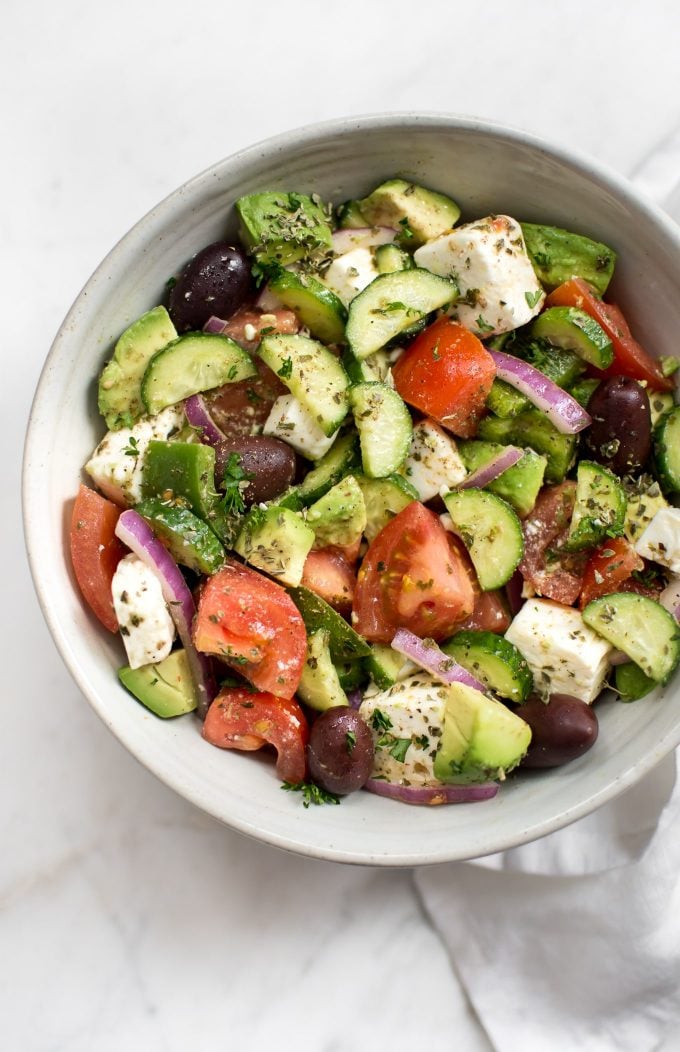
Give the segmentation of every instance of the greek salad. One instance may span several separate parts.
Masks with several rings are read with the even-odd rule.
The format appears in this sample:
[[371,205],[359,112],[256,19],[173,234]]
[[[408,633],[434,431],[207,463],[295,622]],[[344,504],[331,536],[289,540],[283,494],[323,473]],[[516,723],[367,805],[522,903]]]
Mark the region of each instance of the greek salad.
[[514,768],[554,766],[579,759],[598,738],[597,700],[608,687],[627,703],[668,682],[680,660],[680,409],[674,397],[675,360],[654,358],[635,338],[621,309],[606,296],[617,258],[613,249],[584,234],[497,214],[463,221],[454,199],[396,177],[360,199],[333,206],[311,193],[271,190],[237,200],[240,236],[204,247],[168,281],[166,298],[123,331],[98,379],[98,405],[107,430],[86,464],[72,515],[71,556],[81,594],[103,626],[121,639],[120,681],[135,699],[162,719],[194,712],[207,744],[247,751],[273,746],[277,778],[308,803],[333,802],[360,787],[411,804],[486,800]]

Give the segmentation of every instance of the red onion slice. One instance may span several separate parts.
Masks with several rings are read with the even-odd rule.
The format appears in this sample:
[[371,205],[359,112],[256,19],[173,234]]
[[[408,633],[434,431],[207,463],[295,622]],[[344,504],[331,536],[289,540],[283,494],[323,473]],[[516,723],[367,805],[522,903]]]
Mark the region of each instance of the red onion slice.
[[615,666],[630,663],[631,660],[629,656],[620,650],[613,650],[609,656],[609,661],[610,665]]
[[499,787],[497,783],[487,783],[471,785],[408,786],[377,779],[368,779],[363,788],[372,793],[405,803],[417,805],[432,805],[474,802],[489,799],[496,795]]
[[661,593],[659,597],[659,601],[680,623],[680,577],[672,577],[665,589]]
[[197,711],[200,718],[204,718],[217,690],[208,658],[197,651],[193,643],[191,628],[196,609],[192,595],[176,562],[155,535],[146,521],[135,511],[131,509],[122,512],[117,521],[115,531],[120,540],[151,569],[158,575],[161,585],[163,596],[168,606],[187,656],[198,699]]
[[360,247],[367,248],[376,247],[380,245],[393,242],[397,234],[395,229],[387,227],[362,227],[360,228],[345,228],[335,231],[332,235],[332,247],[335,255],[341,255]]
[[563,434],[576,434],[591,424],[591,418],[578,402],[538,370],[529,364],[504,352],[489,351],[496,365],[498,378],[508,383],[523,394],[538,408],[544,411],[556,428]]
[[227,323],[225,320],[215,316],[211,316],[206,322],[203,327],[203,332],[210,333],[222,333]]
[[398,629],[391,643],[392,648],[410,659],[416,664],[446,684],[457,682],[486,693],[487,688],[470,674],[452,658],[445,654],[433,640],[425,640],[421,639],[411,632],[405,629]]
[[354,709],[359,709],[361,705],[363,697],[363,693],[360,689],[356,689],[347,693],[347,698],[349,706]]
[[227,438],[213,420],[202,396],[198,394],[185,399],[184,409],[187,420],[192,427],[200,430],[201,443],[215,447]]
[[521,459],[524,455],[524,450],[514,446],[507,446],[487,463],[474,471],[458,484],[457,489],[476,488],[482,488],[497,478]]

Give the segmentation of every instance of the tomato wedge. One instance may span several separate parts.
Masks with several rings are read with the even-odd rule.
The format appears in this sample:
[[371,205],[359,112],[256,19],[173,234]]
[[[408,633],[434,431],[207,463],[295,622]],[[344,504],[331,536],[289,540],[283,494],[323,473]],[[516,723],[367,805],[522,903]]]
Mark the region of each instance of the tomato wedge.
[[285,590],[256,571],[235,562],[228,563],[210,578],[202,588],[193,629],[194,643],[199,651],[217,656],[234,668],[258,689],[286,698],[292,697],[298,686],[306,654],[306,634],[303,621],[291,598]]
[[356,581],[355,572],[340,548],[328,548],[310,551],[304,565],[301,584],[316,593],[341,614],[350,614]]
[[584,279],[575,277],[564,283],[549,294],[546,300],[546,307],[559,306],[574,306],[585,311],[600,324],[612,341],[615,358],[608,370],[598,371],[598,375],[612,376],[623,375],[646,381],[653,390],[674,390],[673,380],[664,376],[658,363],[634,338],[623,314],[616,305],[606,303],[598,298]]
[[636,552],[632,545],[623,537],[609,539],[592,553],[586,566],[579,603],[581,610],[593,599],[621,590],[621,585],[630,578],[631,574],[644,568],[644,561]]
[[276,772],[282,780],[296,783],[304,780],[306,771],[306,746],[309,736],[307,721],[297,701],[272,695],[266,692],[253,693],[244,688],[225,688],[219,693],[210,706],[203,725],[202,734],[207,742],[221,748],[255,751],[268,744],[277,750]]
[[72,564],[78,585],[84,598],[100,622],[111,632],[117,632],[119,627],[112,603],[111,590],[112,579],[119,561],[126,553],[126,549],[114,532],[121,509],[95,491],[81,484],[73,509],[70,530],[70,547]]
[[529,517],[523,522],[524,554],[518,568],[525,580],[542,596],[567,605],[572,605],[578,598],[581,591],[585,566],[588,557],[587,553],[565,553],[559,549],[567,537],[575,500],[576,482],[568,481],[559,485],[543,488]]
[[436,515],[415,500],[393,518],[381,531],[369,547],[359,571],[353,607],[353,624],[357,631],[370,641],[390,643],[398,627],[407,628],[419,636],[441,640],[451,634],[463,620],[471,615],[474,605],[474,591],[465,565],[458,550]]
[[406,402],[437,421],[458,436],[468,438],[474,435],[496,372],[494,361],[479,339],[462,325],[442,316],[416,337],[392,369],[396,390]]

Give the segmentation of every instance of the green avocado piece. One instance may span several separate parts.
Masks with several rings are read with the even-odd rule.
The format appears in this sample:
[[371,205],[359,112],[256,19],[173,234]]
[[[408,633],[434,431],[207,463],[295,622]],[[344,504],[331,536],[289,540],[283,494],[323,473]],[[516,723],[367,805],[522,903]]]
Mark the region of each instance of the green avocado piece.
[[500,702],[464,684],[455,683],[448,686],[440,746],[434,761],[434,774],[442,782],[460,784],[479,782],[502,777],[518,764],[527,751],[531,738],[531,730],[528,724]]
[[460,208],[453,200],[442,194],[402,179],[391,179],[380,185],[357,204],[370,225],[391,227],[399,231],[402,244],[415,247],[448,231],[454,226],[460,215]]
[[128,691],[151,711],[161,718],[174,717],[195,710],[198,706],[186,652],[180,649],[174,651],[159,663],[148,665],[135,669],[125,666],[118,670],[119,678]]
[[116,344],[112,358],[105,366],[100,376],[98,386],[98,406],[110,431],[132,426],[137,419],[145,413],[141,395],[141,382],[148,363],[154,355],[177,337],[177,333],[165,307],[158,306],[143,315],[122,333]]
[[222,566],[225,560],[224,548],[209,526],[188,508],[155,498],[150,498],[137,505],[135,510],[148,521],[157,537],[163,542],[178,563],[200,574],[212,574]]
[[347,697],[340,683],[338,673],[332,662],[329,649],[330,633],[327,629],[319,629],[308,635],[307,646],[307,654],[297,691],[300,698],[309,706],[318,711],[324,711],[333,707],[348,705]]
[[308,508],[306,520],[308,526],[314,530],[316,547],[325,547],[330,545],[347,546],[354,544],[363,534],[366,527],[367,519],[366,507],[362,491],[354,476],[349,475],[336,484],[323,496]]
[[371,652],[370,646],[333,608],[314,592],[303,586],[289,588],[290,594],[303,619],[308,633],[312,633],[320,629],[327,629],[330,633],[329,645],[332,661],[339,663],[369,656]]
[[487,398],[486,405],[489,411],[504,419],[515,416],[530,406],[529,400],[512,386],[496,377],[493,381]]
[[606,245],[586,237],[560,228],[522,222],[521,226],[527,251],[537,275],[543,285],[551,289],[576,276],[583,278],[602,296],[605,292],[612,277],[616,261],[616,253]]
[[575,458],[577,446],[577,436],[560,433],[544,413],[533,407],[511,418],[501,419],[489,414],[480,421],[477,434],[480,440],[504,444],[512,444],[530,448],[546,457],[545,480],[549,483],[558,483],[563,481]]
[[[484,487],[507,501],[522,519],[526,517],[533,508],[544,479],[547,462],[546,457],[535,452],[531,449],[525,449],[523,457],[514,465]],[[498,443],[473,440],[459,440],[458,451],[467,470],[471,473],[482,467],[503,451],[504,446]]]
[[286,265],[318,250],[331,249],[331,231],[325,210],[320,202],[305,194],[279,191],[267,191],[241,197],[235,205],[241,221],[241,233],[242,241],[260,263],[278,263]]
[[314,543],[314,532],[295,511],[279,506],[266,508],[254,508],[246,517],[234,545],[234,550],[250,564],[271,576],[284,585],[298,586],[302,578],[305,560]]

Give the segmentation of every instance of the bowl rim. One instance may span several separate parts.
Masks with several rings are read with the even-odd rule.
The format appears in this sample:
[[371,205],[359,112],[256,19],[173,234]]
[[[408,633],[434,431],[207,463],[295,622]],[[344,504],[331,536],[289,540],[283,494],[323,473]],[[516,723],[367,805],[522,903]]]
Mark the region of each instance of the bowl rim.
[[226,815],[202,799],[200,788],[195,783],[178,783],[159,757],[147,757],[143,746],[109,719],[96,691],[82,671],[73,645],[57,614],[55,599],[41,584],[39,569],[41,535],[39,514],[40,486],[35,483],[40,456],[39,435],[33,424],[48,396],[51,366],[72,334],[72,325],[88,288],[108,269],[116,266],[118,257],[145,227],[153,225],[177,199],[199,196],[206,179],[231,165],[251,162],[282,150],[299,149],[321,137],[397,127],[476,132],[507,143],[531,147],[610,192],[656,226],[661,226],[680,251],[680,228],[664,210],[611,167],[578,150],[568,148],[516,126],[480,117],[447,112],[406,110],[363,114],[311,123],[266,138],[218,160],[179,185],[152,207],[116,242],[88,278],[74,300],[56,334],[41,369],[28,416],[22,463],[22,508],[24,539],[35,592],[44,618],[61,659],[86,700],[118,740],[146,768],[179,795],[230,828],[260,842],[310,858],[329,861],[395,867],[430,865],[491,855],[545,837],[594,811],[639,781],[680,743],[680,720],[658,743],[620,776],[559,815],[532,823],[521,831],[497,837],[489,850],[475,856],[457,851],[455,844],[423,854],[411,851],[383,856],[379,852],[351,851],[325,844],[300,844],[287,835],[259,827],[234,815]]

